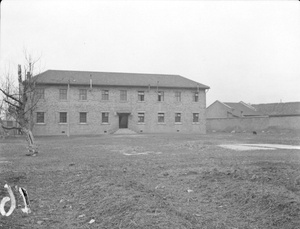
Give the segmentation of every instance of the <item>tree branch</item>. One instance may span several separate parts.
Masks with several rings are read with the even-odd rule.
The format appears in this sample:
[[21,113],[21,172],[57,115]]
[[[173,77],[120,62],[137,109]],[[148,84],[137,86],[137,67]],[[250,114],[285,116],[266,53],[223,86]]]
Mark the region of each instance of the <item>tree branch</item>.
[[23,128],[19,127],[7,127],[3,125],[1,125],[3,129],[10,130],[15,129],[20,130]]
[[22,104],[23,104],[21,101],[15,98],[11,95],[6,92],[1,88],[0,87],[0,91],[6,96],[12,99],[13,100],[14,100],[19,103]]
[[9,101],[5,99],[3,101],[9,104],[10,105],[15,107],[19,109],[21,107],[17,105],[12,103]]

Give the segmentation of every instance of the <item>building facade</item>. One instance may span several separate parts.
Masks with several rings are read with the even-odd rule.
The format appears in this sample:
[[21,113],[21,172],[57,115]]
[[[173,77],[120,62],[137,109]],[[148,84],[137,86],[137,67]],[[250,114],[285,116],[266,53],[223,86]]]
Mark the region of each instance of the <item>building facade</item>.
[[178,75],[139,74],[63,71],[49,70],[37,76],[36,75],[37,89],[37,93],[39,97],[39,101],[35,113],[35,123],[33,131],[34,135],[73,135],[106,134],[113,133],[119,129],[129,129],[139,133],[170,133],[174,132],[193,133],[206,133],[206,122],[205,118],[206,100],[206,91],[209,87]]

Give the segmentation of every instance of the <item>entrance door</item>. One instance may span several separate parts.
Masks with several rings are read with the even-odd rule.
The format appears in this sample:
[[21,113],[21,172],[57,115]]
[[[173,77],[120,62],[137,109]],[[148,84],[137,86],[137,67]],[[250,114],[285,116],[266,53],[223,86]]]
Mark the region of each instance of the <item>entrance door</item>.
[[130,114],[124,114],[120,113],[119,116],[119,128],[128,128],[128,115]]

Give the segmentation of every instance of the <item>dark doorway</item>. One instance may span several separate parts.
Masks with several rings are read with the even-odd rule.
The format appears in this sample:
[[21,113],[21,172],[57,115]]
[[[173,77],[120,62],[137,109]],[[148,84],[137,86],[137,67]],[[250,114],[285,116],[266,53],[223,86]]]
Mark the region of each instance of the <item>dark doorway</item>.
[[119,113],[119,128],[128,128],[128,118],[129,114],[125,113]]

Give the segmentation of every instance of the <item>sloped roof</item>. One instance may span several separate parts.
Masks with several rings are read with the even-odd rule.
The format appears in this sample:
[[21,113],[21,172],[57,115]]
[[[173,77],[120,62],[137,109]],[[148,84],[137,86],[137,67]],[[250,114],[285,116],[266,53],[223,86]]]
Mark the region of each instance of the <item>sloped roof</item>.
[[37,83],[44,84],[68,84],[69,81],[73,85],[89,85],[92,78],[92,85],[119,86],[147,86],[157,87],[157,84],[159,87],[182,88],[190,88],[209,89],[209,87],[205,85],[199,83],[188,79],[179,75],[155,74],[126,73],[106,72],[100,72],[78,71],[54,70],[48,70],[36,76]]
[[257,110],[258,111],[264,114],[272,116],[273,115],[279,115],[277,116],[284,115],[300,115],[300,102],[290,102],[286,103],[276,103],[258,104],[253,104],[252,106],[256,108]]
[[224,104],[238,111],[242,111],[243,116],[262,116],[263,114],[263,113],[256,111],[256,110],[253,106],[253,108],[249,105],[247,105],[243,102],[236,103],[228,102],[224,102]]

